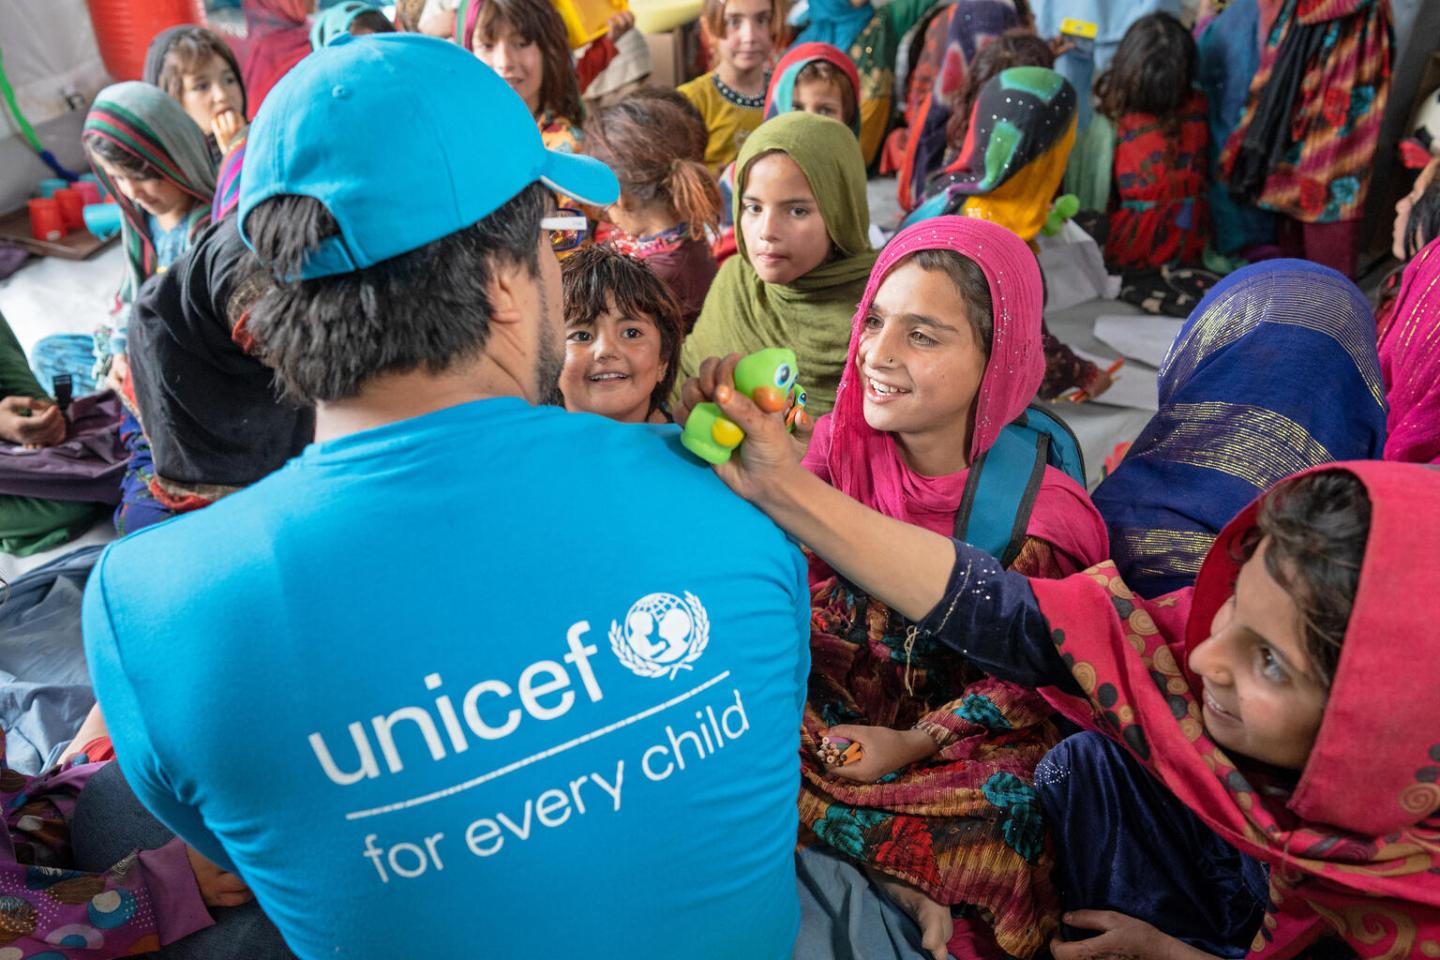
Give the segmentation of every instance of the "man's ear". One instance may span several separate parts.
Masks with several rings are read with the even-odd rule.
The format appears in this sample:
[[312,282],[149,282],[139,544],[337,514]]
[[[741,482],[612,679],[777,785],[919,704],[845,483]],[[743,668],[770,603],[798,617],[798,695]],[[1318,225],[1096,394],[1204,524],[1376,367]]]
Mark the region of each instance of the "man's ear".
[[525,263],[509,257],[492,256],[490,263],[490,276],[487,286],[490,304],[488,323],[504,325],[517,323],[526,315],[523,306],[529,293],[535,285],[535,280]]

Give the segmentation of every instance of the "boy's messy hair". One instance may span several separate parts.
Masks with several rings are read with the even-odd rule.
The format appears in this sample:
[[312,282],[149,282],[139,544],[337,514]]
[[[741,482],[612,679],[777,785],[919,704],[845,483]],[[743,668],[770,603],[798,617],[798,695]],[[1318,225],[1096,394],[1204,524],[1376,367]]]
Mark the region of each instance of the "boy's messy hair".
[[1109,66],[1096,82],[1095,91],[1099,112],[1113,120],[1132,112],[1151,114],[1166,121],[1175,121],[1181,109],[1191,96],[1197,68],[1198,53],[1194,39],[1177,18],[1167,13],[1153,13],[1139,19],[1127,30]]
[[947,143],[951,149],[957,152],[963,148],[974,104],[984,86],[991,80],[1009,68],[1027,66],[1054,68],[1055,56],[1049,44],[1028,30],[1021,28],[1013,28],[982,47],[971,62],[965,80],[950,105],[952,111],[947,126]]
[[1242,542],[1242,560],[1251,558],[1263,537],[1270,541],[1265,556],[1266,571],[1293,600],[1299,612],[1303,639],[1312,669],[1326,689],[1333,681],[1357,592],[1371,520],[1371,503],[1363,485],[1351,472],[1335,468],[1280,482],[1263,500],[1255,529]]
[[481,7],[474,29],[477,36],[488,43],[494,39],[503,24],[509,26],[525,40],[539,45],[544,71],[540,92],[540,108],[578,123],[583,115],[573,61],[563,21],[549,0],[487,0]]
[[708,137],[704,122],[693,106],[678,93],[646,88],[596,112],[585,126],[584,152],[606,163],[616,174],[627,202],[662,203],[689,225],[691,239],[704,239],[706,228],[717,229],[721,199],[715,181],[703,161]]
[[187,26],[178,29],[172,36],[167,46],[156,85],[178,103],[184,91],[183,76],[195,72],[209,60],[217,56],[225,61],[242,87],[242,113],[248,113],[248,105],[244,100],[243,77],[237,58],[229,46],[217,33],[199,26]]
[[[703,35],[707,43],[712,46],[726,36],[725,14],[726,0],[704,0],[700,20]],[[786,38],[786,18],[788,11],[788,0],[770,0],[770,31],[777,45],[784,45]]]
[[565,260],[562,267],[565,326],[593,324],[611,304],[621,315],[650,318],[658,329],[661,341],[660,358],[666,369],[651,395],[649,412],[653,414],[670,394],[679,371],[681,347],[685,331],[682,309],[667,285],[640,260],[599,244],[584,248]]
[[853,124],[857,109],[856,92],[845,72],[829,61],[817,59],[807,63],[795,77],[795,87],[810,83],[827,83],[839,89],[842,103],[842,115],[839,119],[847,125]]

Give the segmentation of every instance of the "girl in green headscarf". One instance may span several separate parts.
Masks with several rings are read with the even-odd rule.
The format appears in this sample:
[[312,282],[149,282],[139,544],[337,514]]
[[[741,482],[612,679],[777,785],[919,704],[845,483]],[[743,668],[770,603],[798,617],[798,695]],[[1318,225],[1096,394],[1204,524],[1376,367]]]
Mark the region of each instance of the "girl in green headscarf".
[[684,344],[679,382],[695,374],[705,357],[782,346],[795,350],[808,397],[807,412],[815,418],[830,411],[847,357],[853,311],[862,296],[876,253],[870,248],[865,166],[854,133],[834,119],[794,111],[764,122],[747,140],[738,158],[734,210],[738,254],[725,261],[710,289],[696,326]]

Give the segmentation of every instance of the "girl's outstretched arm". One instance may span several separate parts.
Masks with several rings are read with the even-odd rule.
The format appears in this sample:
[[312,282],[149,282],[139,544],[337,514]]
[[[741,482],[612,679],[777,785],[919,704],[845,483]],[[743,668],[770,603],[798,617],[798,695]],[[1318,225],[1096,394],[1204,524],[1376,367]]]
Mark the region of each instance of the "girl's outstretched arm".
[[825,483],[803,467],[780,414],[767,414],[733,388],[733,374],[739,355],[704,360],[698,376],[685,382],[675,419],[682,424],[695,404],[710,399],[747,434],[737,454],[715,471],[730,488],[762,510],[793,537],[804,543],[859,589],[878,599],[995,677],[1030,686],[1061,686],[1068,691],[1078,689],[1055,648],[1026,577],[1003,571],[998,561],[982,550],[878,513]]

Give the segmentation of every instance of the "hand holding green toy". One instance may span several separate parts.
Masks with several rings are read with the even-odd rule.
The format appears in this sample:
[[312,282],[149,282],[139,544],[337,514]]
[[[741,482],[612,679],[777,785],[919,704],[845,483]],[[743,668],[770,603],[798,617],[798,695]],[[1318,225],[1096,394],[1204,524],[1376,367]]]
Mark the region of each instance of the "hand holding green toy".
[[[796,383],[798,374],[797,359],[794,351],[783,348],[769,348],[747,355],[736,366],[734,376],[736,388],[749,397],[764,411],[774,413],[789,409],[786,419],[791,432],[795,427],[795,419],[804,410],[806,391]],[[686,421],[681,439],[684,446],[701,459],[716,465],[726,463],[745,437],[744,431],[721,413],[720,408],[712,402],[696,404]]]

